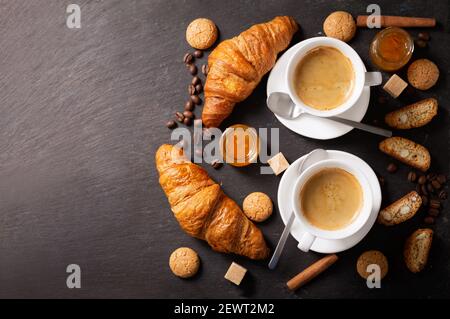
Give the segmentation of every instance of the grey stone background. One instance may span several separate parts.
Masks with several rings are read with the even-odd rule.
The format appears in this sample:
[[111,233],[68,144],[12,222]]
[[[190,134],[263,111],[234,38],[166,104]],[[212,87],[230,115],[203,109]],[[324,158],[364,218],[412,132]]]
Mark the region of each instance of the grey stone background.
[[[158,184],[153,155],[160,144],[170,142],[170,131],[163,125],[185,102],[190,77],[181,60],[188,47],[184,37],[186,25],[196,17],[209,17],[217,23],[222,40],[231,37],[252,25],[285,14],[294,16],[302,28],[291,44],[319,34],[323,20],[333,10],[346,10],[355,15],[364,14],[369,1],[201,1],[131,0],[77,1],[82,11],[81,30],[69,30],[65,24],[65,7],[73,1],[12,1],[0,0],[0,191],[0,297],[65,298],[95,297],[190,298],[242,297],[295,298],[450,297],[449,234],[448,203],[434,228],[436,233],[429,265],[423,273],[416,275],[409,273],[403,263],[401,254],[405,237],[422,224],[424,213],[397,227],[387,228],[376,225],[365,239],[353,249],[340,254],[340,261],[314,281],[294,294],[285,289],[285,281],[321,256],[315,253],[301,254],[292,238],[288,240],[285,252],[276,271],[268,271],[265,262],[255,262],[236,256],[214,253],[207,245],[184,234],[171,214],[166,198]],[[379,88],[372,89],[372,101],[364,122],[382,119],[386,112],[424,97],[436,97],[440,103],[439,116],[424,128],[397,133],[427,146],[432,153],[432,170],[448,173],[449,88],[448,83],[449,56],[448,1],[377,1],[385,14],[435,17],[440,24],[432,30],[429,49],[415,51],[414,57],[426,56],[436,62],[442,72],[438,85],[426,92],[414,91],[384,105],[377,104],[377,96],[384,94]],[[281,150],[290,162],[316,147],[348,151],[364,159],[387,180],[383,195],[385,203],[412,189],[406,180],[408,168],[402,165],[396,174],[390,176],[385,169],[391,160],[377,150],[379,137],[356,131],[334,140],[318,141],[299,136],[283,127],[265,107],[265,77],[253,94],[239,106],[223,127],[238,122],[258,127],[280,127]],[[205,165],[215,180],[222,183],[224,191],[239,203],[252,191],[264,191],[275,201],[279,177],[260,175],[258,164],[247,168],[224,167],[217,172]],[[366,249],[381,249],[389,259],[390,270],[380,289],[369,291],[354,269],[357,257]],[[173,276],[168,267],[169,254],[178,246],[189,246],[198,251],[202,260],[201,273],[192,280],[181,280]],[[351,44],[362,57],[369,70],[374,70],[368,58],[368,46],[376,30],[359,30]],[[222,278],[232,260],[250,269],[242,287],[236,287]],[[272,217],[260,226],[272,248],[282,231],[282,222],[277,209]],[[82,271],[82,289],[66,289],[66,266],[72,263],[80,264]]]

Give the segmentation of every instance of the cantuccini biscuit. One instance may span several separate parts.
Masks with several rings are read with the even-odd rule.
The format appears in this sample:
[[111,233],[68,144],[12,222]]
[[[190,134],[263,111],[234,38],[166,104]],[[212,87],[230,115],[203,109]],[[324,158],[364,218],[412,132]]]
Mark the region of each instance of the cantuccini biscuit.
[[428,98],[406,106],[402,108],[392,112],[388,113],[385,117],[385,122],[391,127],[398,129],[407,129],[420,127],[425,125],[431,121],[437,114],[438,108],[438,103],[436,99],[432,98]]
[[413,217],[421,206],[422,200],[419,194],[415,191],[412,191],[407,194],[394,202],[380,211],[378,217],[378,222],[387,226],[397,225]]
[[406,265],[411,272],[416,273],[422,271],[425,267],[427,263],[429,254],[431,247],[433,235],[433,230],[427,228],[425,229],[419,229],[410,235],[406,241],[404,252],[404,258]]
[[393,157],[406,164],[416,168],[422,171],[427,171],[431,164],[431,157],[429,151],[423,146],[405,138],[399,137],[391,137],[382,141],[379,145],[379,149],[383,152]]

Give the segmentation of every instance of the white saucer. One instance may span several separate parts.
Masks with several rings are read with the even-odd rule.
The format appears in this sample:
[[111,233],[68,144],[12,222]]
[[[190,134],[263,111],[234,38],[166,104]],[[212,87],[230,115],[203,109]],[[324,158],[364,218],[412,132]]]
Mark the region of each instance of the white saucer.
[[[361,170],[368,180],[373,193],[373,207],[367,224],[360,229],[357,233],[350,237],[338,240],[316,239],[310,250],[321,253],[336,253],[350,248],[357,244],[365,237],[372,227],[376,220],[381,204],[382,197],[379,182],[377,177],[369,165],[357,156],[345,152],[332,150],[326,150],[330,159],[338,159],[350,162],[357,168]],[[291,196],[295,182],[298,176],[298,168],[304,157],[304,155],[290,165],[281,178],[277,195],[279,210],[284,224],[286,224],[292,211]],[[297,218],[293,222],[291,234],[298,242],[304,233],[301,225]]]
[[[288,120],[275,115],[282,124],[291,130],[301,135],[312,138],[325,140],[339,137],[347,133],[353,129],[352,127],[319,117],[313,117],[307,114],[304,114],[293,120]],[[287,93],[285,78],[285,70],[290,59],[295,50],[311,41],[313,39],[308,39],[298,43],[283,54],[278,60],[270,73],[267,84],[267,95],[273,92],[282,92]],[[366,113],[369,104],[370,96],[370,87],[365,86],[361,97],[353,107],[339,116],[348,119],[360,122]]]

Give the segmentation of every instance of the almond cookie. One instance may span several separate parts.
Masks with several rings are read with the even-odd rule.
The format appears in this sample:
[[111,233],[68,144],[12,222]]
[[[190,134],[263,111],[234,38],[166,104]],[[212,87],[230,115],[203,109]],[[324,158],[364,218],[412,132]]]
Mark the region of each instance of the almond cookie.
[[373,271],[367,272],[369,265],[375,264],[379,266],[381,271],[380,280],[384,278],[388,272],[388,263],[387,259],[384,254],[379,251],[375,250],[371,250],[365,252],[361,254],[357,261],[357,272],[362,278],[367,279],[369,275],[371,275]]
[[203,50],[207,49],[212,46],[218,37],[218,31],[216,26],[214,22],[208,19],[204,18],[199,18],[192,21],[187,28],[186,33],[186,40],[193,48]]
[[413,233],[409,236],[406,242],[404,252],[404,258],[406,265],[411,272],[416,273],[421,271],[426,266],[432,242],[433,232],[431,229],[418,229]]
[[391,127],[398,129],[406,129],[415,128],[423,126],[427,124],[437,115],[438,109],[438,103],[436,99],[432,98],[428,98],[406,106],[402,108],[392,112],[388,113],[385,117],[385,122]]
[[175,275],[182,278],[188,278],[194,276],[198,271],[200,264],[200,260],[198,255],[193,249],[186,247],[180,247],[174,251],[171,255],[169,260],[169,264],[170,268]]
[[418,59],[411,64],[408,68],[407,73],[407,77],[410,84],[414,87],[420,90],[427,90],[433,86],[434,86],[437,81],[439,77],[439,70],[436,65],[431,61],[427,59]]
[[378,222],[384,225],[389,226],[396,225],[401,223],[413,217],[422,205],[422,199],[416,191],[412,191],[407,194],[393,203],[381,210],[378,216]]
[[261,192],[253,192],[247,196],[244,200],[243,205],[243,210],[246,216],[251,220],[257,222],[261,222],[265,220],[272,214],[273,208],[272,202],[270,198],[265,194]]
[[389,155],[406,164],[416,168],[424,172],[428,170],[431,164],[431,157],[429,151],[423,146],[405,138],[401,137],[390,137],[380,142],[379,147],[380,150],[388,155]]
[[337,11],[330,14],[325,20],[323,24],[324,33],[329,37],[335,38],[346,42],[350,41],[354,36],[356,32],[356,25],[354,20],[351,14],[347,12],[343,11]]

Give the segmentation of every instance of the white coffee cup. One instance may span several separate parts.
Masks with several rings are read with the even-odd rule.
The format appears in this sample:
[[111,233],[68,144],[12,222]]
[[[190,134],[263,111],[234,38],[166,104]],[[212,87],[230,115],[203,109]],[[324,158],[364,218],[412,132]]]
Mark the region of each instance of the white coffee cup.
[[[287,85],[289,95],[294,103],[302,108],[306,112],[316,116],[327,117],[336,116],[348,110],[355,105],[362,94],[365,86],[373,86],[381,84],[382,77],[380,72],[367,72],[361,59],[354,49],[344,42],[337,39],[326,37],[316,37],[308,40],[306,44],[298,48],[293,54],[288,62],[286,76],[285,80]],[[350,60],[354,71],[355,79],[353,89],[346,101],[336,108],[329,110],[319,110],[306,105],[298,96],[295,89],[295,74],[296,68],[304,56],[313,49],[321,46],[326,46],[336,48]]]
[[[318,238],[333,240],[341,239],[349,237],[353,235],[363,227],[367,222],[370,216],[373,204],[372,193],[369,182],[363,173],[344,161],[332,159],[317,162],[303,171],[296,181],[292,198],[292,206],[297,219],[301,223],[304,233],[298,244],[298,248],[305,252],[309,251],[315,240]],[[343,228],[335,230],[325,230],[312,225],[303,214],[301,204],[301,199],[300,195],[303,187],[310,177],[322,170],[327,168],[339,168],[344,170],[351,174],[356,178],[362,189],[362,204],[357,214],[352,222]]]

